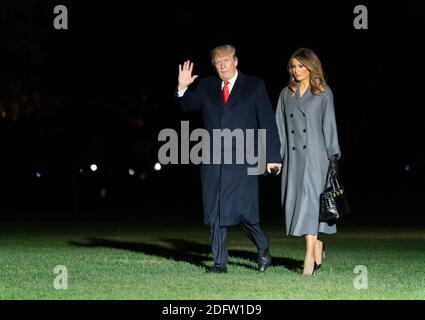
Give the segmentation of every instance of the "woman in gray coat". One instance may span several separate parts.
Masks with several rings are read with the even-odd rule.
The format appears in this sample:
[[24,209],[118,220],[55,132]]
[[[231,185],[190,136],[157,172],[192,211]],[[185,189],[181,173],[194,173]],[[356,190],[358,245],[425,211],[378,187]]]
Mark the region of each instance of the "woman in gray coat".
[[330,234],[336,233],[336,226],[319,221],[320,202],[319,198],[325,187],[328,170],[331,175],[337,175],[337,160],[340,156],[332,92],[326,84],[320,60],[311,49],[300,48],[294,52],[288,63],[289,79],[289,85],[283,89],[280,95],[276,112],[276,118],[281,144],[281,155],[284,160],[282,171],[282,202],[285,212],[286,234],[296,236],[304,236],[306,241],[306,251],[303,274],[311,275],[321,266],[324,250],[324,243],[318,239],[318,232]]

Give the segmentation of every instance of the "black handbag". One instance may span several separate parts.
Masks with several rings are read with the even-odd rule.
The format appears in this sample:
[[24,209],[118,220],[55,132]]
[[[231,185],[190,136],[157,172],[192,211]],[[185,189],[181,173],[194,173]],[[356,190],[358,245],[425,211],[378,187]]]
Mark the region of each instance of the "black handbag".
[[346,197],[345,191],[343,186],[340,186],[338,181],[336,177],[332,177],[328,174],[325,190],[320,196],[320,210],[319,221],[324,222],[334,222],[342,217],[346,215],[350,212]]

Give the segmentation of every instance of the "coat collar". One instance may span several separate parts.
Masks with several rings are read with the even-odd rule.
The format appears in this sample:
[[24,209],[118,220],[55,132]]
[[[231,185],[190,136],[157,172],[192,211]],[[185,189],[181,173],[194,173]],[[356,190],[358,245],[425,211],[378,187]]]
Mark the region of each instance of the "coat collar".
[[298,82],[297,85],[295,94],[295,98],[297,102],[296,104],[300,111],[304,114],[305,114],[305,110],[303,106],[304,101],[311,95],[310,84],[309,86],[302,97],[300,95],[300,85]]
[[225,105],[223,100],[222,93],[222,88],[221,90],[222,80],[218,77],[216,77],[216,79],[214,87],[214,92],[213,94],[215,102],[214,104],[220,109],[220,111],[224,109],[226,110],[232,108],[235,103],[240,95],[243,85],[245,79],[245,75],[238,70],[238,75],[229,96],[226,104]]
[[223,101],[223,106],[226,110],[232,108],[235,103],[238,99],[241,93],[244,81],[244,75],[239,71],[238,70],[238,75],[229,96],[227,103],[226,102],[225,106]]

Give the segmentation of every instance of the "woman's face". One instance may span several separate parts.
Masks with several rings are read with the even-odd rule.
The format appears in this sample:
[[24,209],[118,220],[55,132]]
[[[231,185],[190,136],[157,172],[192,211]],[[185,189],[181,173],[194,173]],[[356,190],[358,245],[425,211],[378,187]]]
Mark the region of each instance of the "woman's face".
[[307,67],[304,66],[300,61],[295,58],[293,58],[291,64],[291,71],[294,78],[297,82],[306,81],[304,80],[309,80],[310,76],[310,72]]

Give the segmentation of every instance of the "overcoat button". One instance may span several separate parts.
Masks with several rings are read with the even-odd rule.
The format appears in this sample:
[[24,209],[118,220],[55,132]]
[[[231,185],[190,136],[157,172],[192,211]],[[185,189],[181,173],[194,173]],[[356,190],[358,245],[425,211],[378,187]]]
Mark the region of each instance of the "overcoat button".
[[294,130],[291,130],[291,133],[294,134]]
[[306,145],[304,145],[303,148],[304,150],[306,147]]
[[295,150],[297,148],[293,147],[292,146],[292,150]]
[[293,117],[293,114],[291,112],[290,117]]

